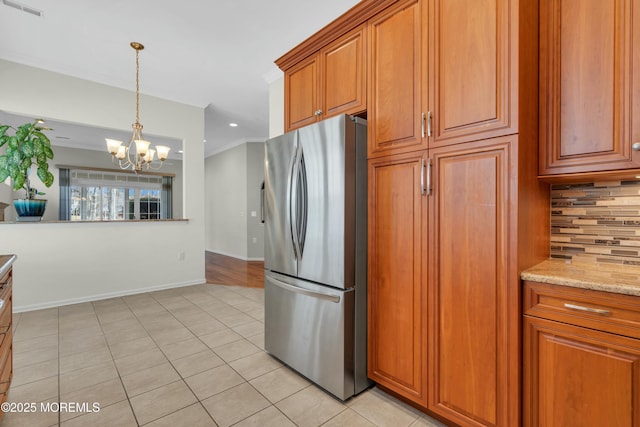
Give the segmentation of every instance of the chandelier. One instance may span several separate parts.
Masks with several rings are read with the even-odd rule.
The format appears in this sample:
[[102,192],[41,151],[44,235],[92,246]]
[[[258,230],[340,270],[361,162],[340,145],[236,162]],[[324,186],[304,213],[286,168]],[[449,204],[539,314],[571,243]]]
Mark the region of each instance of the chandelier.
[[[139,52],[145,48],[141,43],[131,41],[130,45],[136,52],[136,121],[132,126],[133,132],[128,144],[124,145],[122,141],[106,138],[107,148],[108,152],[112,155],[112,160],[115,164],[116,158],[121,169],[130,169],[137,173],[143,170],[156,170],[161,168],[163,162],[167,159],[170,148],[166,146],[156,145],[155,150],[150,148],[150,142],[144,140],[142,133],[142,126],[139,121]],[[156,153],[159,161],[154,161]]]

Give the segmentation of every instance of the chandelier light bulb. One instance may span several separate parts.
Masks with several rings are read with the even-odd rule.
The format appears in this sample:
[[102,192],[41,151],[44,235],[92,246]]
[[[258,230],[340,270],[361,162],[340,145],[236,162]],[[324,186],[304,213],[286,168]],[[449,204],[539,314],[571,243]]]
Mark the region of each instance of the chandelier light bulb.
[[117,152],[115,156],[118,160],[122,160],[126,157],[127,151],[127,147],[123,145],[122,144],[119,148],[118,146]]
[[167,159],[169,154],[170,148],[166,146],[157,145],[156,147],[158,158],[159,160],[163,161]]
[[122,145],[122,141],[111,139],[106,138],[107,147],[108,151],[111,155],[115,155],[118,153],[119,149]]
[[150,142],[144,140],[138,139],[139,140],[135,140],[136,151],[137,155],[143,158],[146,156],[149,148]]
[[144,159],[145,163],[149,163],[153,161],[155,153],[155,150],[153,149],[149,149],[147,153],[144,157]]

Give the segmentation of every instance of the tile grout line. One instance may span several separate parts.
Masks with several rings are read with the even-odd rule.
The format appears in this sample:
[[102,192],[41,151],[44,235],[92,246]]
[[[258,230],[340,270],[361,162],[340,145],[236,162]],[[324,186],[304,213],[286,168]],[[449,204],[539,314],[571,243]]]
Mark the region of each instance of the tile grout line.
[[[237,424],[241,422],[270,407],[273,407],[288,419],[291,419],[285,414],[273,403],[263,394],[252,385],[248,379],[247,379],[238,371],[232,366],[231,367],[230,362],[244,358],[242,357],[229,362],[221,358],[225,365],[231,369],[243,379],[243,383],[237,385],[224,390],[214,394],[214,395],[207,397],[205,400],[218,395],[222,393],[226,392],[241,385],[246,384],[250,386],[254,390],[269,404],[269,406],[249,415],[246,417],[234,423],[233,425]],[[198,401],[203,407],[207,413],[213,420],[215,423],[215,420],[212,415],[203,404],[201,399],[197,396],[193,390],[189,385],[185,377],[182,377],[182,374],[179,374],[187,386],[194,395],[198,400]],[[196,336],[200,341],[215,354],[220,357],[215,351],[215,349],[210,347],[200,339],[200,338],[197,334]],[[188,326],[183,323],[180,319],[176,318],[176,320],[182,324],[186,328],[190,330]],[[237,341],[244,340],[248,341],[247,337],[241,336],[241,339],[237,340]],[[238,293],[235,293],[245,299],[249,299],[250,301],[254,301]],[[233,328],[225,324],[227,329],[233,330]],[[265,375],[273,371],[273,370],[256,377],[257,378],[261,376]],[[258,354],[261,352],[266,353],[263,349],[260,349],[260,352],[254,354]],[[227,303],[227,305],[234,307],[233,305]],[[169,362],[173,365],[172,361],[170,359]],[[253,355],[249,355],[244,357],[249,357]],[[161,305],[163,304],[159,301],[158,301]],[[214,319],[219,320],[212,316]],[[256,321],[260,321],[257,318]],[[199,375],[195,374],[191,376]],[[259,335],[258,333],[254,335]],[[237,325],[240,326],[242,325]],[[184,356],[187,357],[189,356]],[[202,371],[205,372],[207,371]]]
[[[145,327],[145,326],[141,324],[151,339],[159,350],[164,356],[175,371],[176,371],[180,378],[180,380],[172,382],[148,391],[146,392],[152,391],[170,384],[172,384],[180,381],[183,382],[196,399],[196,403],[200,405],[207,414],[216,425],[215,421],[211,415],[206,409],[199,398],[186,381],[182,375],[176,368],[172,361],[162,349],[160,345],[156,342]],[[173,313],[168,310],[163,304],[154,297],[150,295],[152,299],[153,299],[164,308],[167,313],[168,313],[177,321],[183,326],[189,330],[189,332],[194,333],[184,325],[180,320],[175,317]],[[170,413],[156,419],[150,421],[147,424],[151,423],[173,414],[194,405],[194,403],[184,407],[176,410]],[[205,347],[209,348],[205,343],[201,341],[197,335],[193,334]],[[134,311],[134,315],[139,322],[138,317]],[[188,301],[185,297],[184,299]],[[184,357],[188,357],[188,355]]]
[[[262,396],[265,400],[271,404],[271,406],[276,406],[272,404],[271,403],[271,402],[250,384],[248,380],[245,378],[225,360],[220,357],[215,351],[215,350],[202,341],[198,335],[194,334],[199,341],[214,353],[218,357],[223,361],[225,365],[235,372],[244,380],[244,384],[248,384]],[[197,395],[186,380],[186,378],[182,376],[182,375],[178,370],[178,375],[180,375],[181,379],[186,385],[196,398],[198,402],[213,421],[216,425],[218,425],[213,416],[209,411],[204,405],[202,401]],[[243,384],[238,384],[238,385],[231,387],[227,389],[214,394],[214,395],[207,397],[205,400],[225,392],[241,385]],[[184,324],[181,320],[177,318],[171,312],[171,314],[180,324],[186,328],[191,332],[191,331],[188,326]],[[236,424],[244,420],[245,419],[255,415],[256,414],[252,414],[239,421],[235,423],[233,424]],[[166,358],[170,361],[169,362],[174,368],[175,370],[175,367],[170,359]],[[231,330],[234,329],[230,327],[225,324],[226,328]],[[212,316],[215,320],[220,321],[214,317],[216,316]],[[243,337],[241,339],[247,340],[245,339],[247,338]],[[162,305],[162,304],[159,300],[158,302]],[[195,374],[191,376],[194,376],[199,374]],[[162,306],[166,308],[164,305]],[[188,354],[187,356],[184,357],[188,357]],[[159,350],[162,351],[162,349]],[[262,348],[261,351],[263,351]],[[232,341],[235,342],[237,341]],[[222,366],[224,365],[219,365]],[[211,368],[214,369],[216,368]],[[205,372],[207,371],[202,371]]]

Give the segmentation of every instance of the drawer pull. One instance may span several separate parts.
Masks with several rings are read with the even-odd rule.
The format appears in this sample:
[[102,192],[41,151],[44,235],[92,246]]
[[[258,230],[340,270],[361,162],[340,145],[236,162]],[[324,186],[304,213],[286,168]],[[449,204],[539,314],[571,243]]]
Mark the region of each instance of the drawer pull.
[[602,315],[609,315],[610,311],[609,310],[599,309],[588,307],[576,305],[568,303],[565,303],[564,306],[566,308],[575,310],[588,312],[597,314]]

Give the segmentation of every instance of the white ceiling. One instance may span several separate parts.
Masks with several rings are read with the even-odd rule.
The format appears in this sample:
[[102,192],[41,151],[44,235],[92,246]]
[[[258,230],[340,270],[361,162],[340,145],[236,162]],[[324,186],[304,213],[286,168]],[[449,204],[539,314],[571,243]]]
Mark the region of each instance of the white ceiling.
[[[205,118],[206,153],[216,151],[221,147],[246,140],[266,139],[268,135],[268,81],[280,75],[273,61],[356,4],[358,0],[173,0],[118,0],[100,1],[74,0],[0,0],[0,58],[129,90],[135,90],[135,51],[128,45],[132,41],[142,42],[146,47],[140,54],[140,93],[207,108]],[[8,6],[3,1],[18,3],[42,12],[41,18]],[[239,124],[236,128],[228,127],[230,121]],[[104,149],[104,139],[99,139],[100,149]],[[145,128],[146,133],[153,136],[153,130]],[[144,103],[139,108],[144,116]]]

